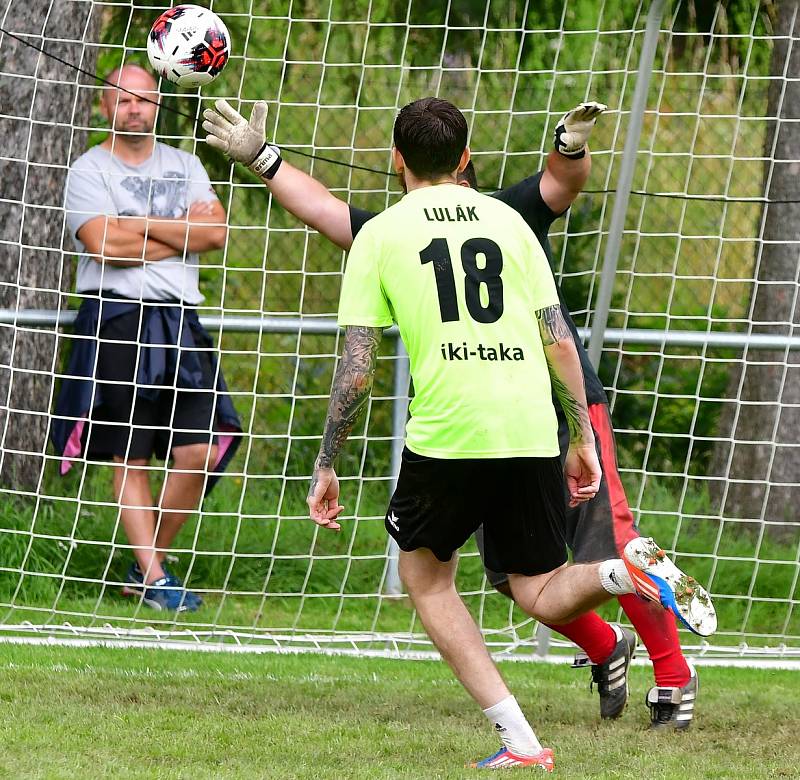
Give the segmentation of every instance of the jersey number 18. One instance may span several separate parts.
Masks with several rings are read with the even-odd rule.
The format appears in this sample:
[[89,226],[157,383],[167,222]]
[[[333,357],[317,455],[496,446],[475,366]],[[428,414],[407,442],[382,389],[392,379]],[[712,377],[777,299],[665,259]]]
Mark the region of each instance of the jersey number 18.
[[[472,238],[463,243],[460,251],[462,265],[465,275],[465,299],[469,313],[474,320],[481,323],[494,323],[501,317],[503,312],[503,288],[501,274],[503,263],[502,253],[499,246],[491,239],[483,238]],[[441,318],[443,322],[457,321],[459,317],[455,281],[449,247],[445,238],[435,238],[420,252],[421,264],[432,263],[436,282]],[[486,307],[481,300],[481,285],[485,285],[488,299]],[[478,268],[477,255],[483,255],[485,259],[485,268]]]

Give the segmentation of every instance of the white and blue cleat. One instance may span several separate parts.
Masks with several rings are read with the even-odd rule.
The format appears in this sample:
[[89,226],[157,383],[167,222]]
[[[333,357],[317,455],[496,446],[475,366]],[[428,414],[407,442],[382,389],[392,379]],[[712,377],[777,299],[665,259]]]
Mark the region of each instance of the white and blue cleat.
[[517,756],[504,746],[495,754],[478,762],[470,764],[470,768],[499,770],[528,767],[536,767],[551,773],[554,769],[554,754],[551,748],[542,748],[540,752],[532,756]]
[[708,592],[694,578],[687,575],[674,564],[652,538],[637,537],[626,545],[623,558],[636,591],[641,597],[659,604],[673,612],[683,625],[695,634],[705,637],[712,635],[717,629],[717,617]]

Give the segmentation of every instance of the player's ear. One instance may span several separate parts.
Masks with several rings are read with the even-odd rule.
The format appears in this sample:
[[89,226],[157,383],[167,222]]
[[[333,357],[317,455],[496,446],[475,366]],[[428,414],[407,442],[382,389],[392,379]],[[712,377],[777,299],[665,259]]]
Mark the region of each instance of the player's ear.
[[466,147],[462,153],[459,162],[457,169],[457,175],[462,173],[466,167],[470,159],[470,152],[469,147]]
[[394,146],[392,148],[392,158],[393,166],[396,172],[399,173],[403,172],[405,168],[405,163],[402,155],[400,151]]

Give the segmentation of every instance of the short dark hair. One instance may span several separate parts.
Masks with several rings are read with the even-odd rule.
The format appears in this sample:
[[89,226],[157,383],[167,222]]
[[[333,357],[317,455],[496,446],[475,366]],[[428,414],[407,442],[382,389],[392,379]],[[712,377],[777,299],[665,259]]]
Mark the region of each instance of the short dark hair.
[[459,181],[466,181],[472,189],[478,190],[478,184],[473,161],[470,159],[464,169],[464,170],[459,173],[458,178]]
[[432,176],[450,173],[456,169],[467,143],[468,129],[464,116],[454,105],[445,100],[434,97],[426,97],[408,104],[401,109],[395,121],[393,134],[395,146],[403,156],[406,165],[415,176],[424,179]]

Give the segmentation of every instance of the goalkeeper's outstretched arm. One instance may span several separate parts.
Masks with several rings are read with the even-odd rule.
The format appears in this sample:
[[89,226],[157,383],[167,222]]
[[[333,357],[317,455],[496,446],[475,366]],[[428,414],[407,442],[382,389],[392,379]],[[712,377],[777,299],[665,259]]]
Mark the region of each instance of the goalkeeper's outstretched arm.
[[353,237],[348,204],[334,195],[321,183],[309,175],[284,161],[271,180],[262,178],[276,200],[288,211],[304,223],[319,232],[343,250],[349,250],[353,241]]
[[554,130],[554,150],[549,154],[540,183],[540,194],[547,205],[555,214],[561,214],[571,205],[583,188],[588,178],[591,168],[588,140],[597,118],[606,109],[605,105],[591,101],[579,105],[563,116]]
[[319,232],[342,249],[349,250],[353,240],[349,207],[345,202],[335,196],[323,185],[307,174],[282,160],[279,148],[266,141],[267,104],[262,101],[255,102],[249,122],[224,100],[217,100],[214,109],[207,109],[204,113],[203,127],[207,133],[206,142],[252,170],[264,182],[278,202],[301,221]]

